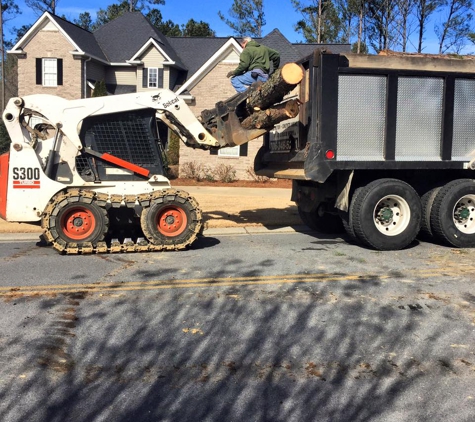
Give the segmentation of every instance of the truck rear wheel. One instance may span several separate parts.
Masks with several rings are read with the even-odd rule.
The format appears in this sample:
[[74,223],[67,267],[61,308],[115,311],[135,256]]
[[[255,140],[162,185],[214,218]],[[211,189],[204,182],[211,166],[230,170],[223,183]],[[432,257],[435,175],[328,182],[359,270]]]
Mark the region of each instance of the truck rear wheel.
[[433,236],[433,233],[430,220],[431,218],[431,214],[434,201],[441,187],[436,187],[427,192],[421,197],[422,213],[421,226],[420,233],[421,237],[430,238]]
[[201,228],[201,213],[195,200],[186,193],[182,191],[169,190],[160,192],[152,199],[150,207],[144,208],[141,215],[141,227],[143,232],[146,237],[152,244],[157,245],[171,246],[171,249],[183,249],[195,240]]
[[435,236],[450,245],[457,247],[475,247],[475,180],[469,179],[459,179],[449,183],[442,187],[436,196],[433,204],[431,216],[431,225]]
[[340,211],[340,216],[345,230],[348,235],[352,241],[357,243],[358,239],[356,234],[354,228],[353,220],[351,211],[354,203],[355,203],[357,198],[364,189],[360,187],[356,189],[352,196],[348,211]]
[[421,201],[416,191],[409,185],[401,180],[393,179],[378,179],[365,186],[354,200],[351,206],[351,217],[357,238],[366,245],[379,250],[398,250],[407,247],[415,238],[419,232],[421,220]]
[[304,211],[299,206],[298,209],[299,215],[305,225],[314,230],[321,233],[329,234],[336,233],[340,233],[343,231],[343,227],[341,219],[338,214],[334,214],[327,212],[325,203],[323,203],[318,206],[316,210],[312,212],[308,212]]

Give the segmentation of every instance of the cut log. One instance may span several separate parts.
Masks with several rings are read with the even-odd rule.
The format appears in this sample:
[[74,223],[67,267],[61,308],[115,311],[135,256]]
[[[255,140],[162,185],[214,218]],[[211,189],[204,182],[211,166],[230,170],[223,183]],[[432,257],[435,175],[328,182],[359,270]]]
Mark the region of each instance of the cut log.
[[299,106],[300,102],[296,99],[293,99],[269,109],[255,112],[241,122],[241,126],[246,129],[270,129],[280,122],[297,116],[299,112]]
[[264,110],[277,103],[281,102],[286,94],[287,94],[303,79],[304,71],[302,67],[295,63],[286,63],[283,67],[276,70],[265,83],[264,83],[256,90],[250,94],[247,101],[249,111]]

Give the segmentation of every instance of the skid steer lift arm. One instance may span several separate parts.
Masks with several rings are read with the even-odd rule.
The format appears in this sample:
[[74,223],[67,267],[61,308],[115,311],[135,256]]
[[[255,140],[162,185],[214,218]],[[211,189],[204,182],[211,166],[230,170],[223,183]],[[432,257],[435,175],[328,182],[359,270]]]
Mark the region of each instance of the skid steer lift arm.
[[24,121],[23,113],[27,112],[41,117],[50,123],[52,129],[57,132],[58,130],[72,142],[79,151],[83,147],[79,135],[82,122],[86,117],[105,115],[127,111],[146,109],[152,109],[156,110],[157,119],[161,120],[172,130],[179,135],[182,141],[189,147],[204,149],[218,148],[240,145],[263,134],[267,130],[246,130],[241,127],[240,121],[246,114],[245,106],[248,92],[236,95],[227,100],[217,103],[214,109],[204,111],[198,120],[185,102],[170,90],[163,89],[150,93],[146,92],[75,100],[66,100],[57,96],[40,94],[11,99],[6,108],[3,115],[8,130],[13,139],[19,139],[17,131],[22,127],[24,142],[31,143],[31,128],[26,128],[19,123]]

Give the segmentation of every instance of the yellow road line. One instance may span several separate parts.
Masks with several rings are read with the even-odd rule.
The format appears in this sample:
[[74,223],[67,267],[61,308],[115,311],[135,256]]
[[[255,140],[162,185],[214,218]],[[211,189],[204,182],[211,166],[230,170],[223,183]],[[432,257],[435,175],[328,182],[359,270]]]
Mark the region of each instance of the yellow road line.
[[[130,286],[136,286],[145,284],[149,285],[154,284],[171,284],[179,282],[190,284],[193,283],[205,283],[212,284],[231,280],[234,282],[250,281],[255,280],[278,280],[290,278],[294,279],[309,278],[313,278],[317,277],[322,278],[333,276],[349,276],[351,275],[339,274],[318,273],[314,274],[279,275],[267,276],[234,277],[208,278],[191,279],[179,280],[163,280],[141,281],[119,282],[114,282],[113,284],[114,288],[125,285]],[[49,289],[53,287],[58,289],[65,288],[83,288],[86,286],[92,289],[99,287],[108,286],[108,284],[92,283],[90,284],[72,284],[50,285],[25,286],[25,288],[34,288],[38,290]],[[6,286],[8,287],[0,287],[0,292],[19,287]],[[357,276],[361,278],[363,276]]]
[[[313,274],[281,275],[241,277],[204,278],[200,279],[140,281],[120,282],[103,284],[99,283],[83,284],[42,285],[34,286],[12,286],[0,287],[0,296],[22,295],[35,294],[68,293],[81,291],[96,292],[154,290],[184,288],[237,286],[304,283],[316,283],[340,281],[352,281],[374,279],[379,280],[400,279],[390,274],[368,274],[356,275],[346,274],[317,273]],[[427,278],[441,276],[459,276],[463,273],[475,274],[474,268],[461,270],[456,268],[448,269],[423,269],[410,272],[410,278]]]
[[[288,283],[319,282],[343,280],[355,280],[368,278],[368,276],[337,274],[320,274],[298,275],[244,277],[191,279],[185,280],[172,280],[141,282],[124,282],[109,284],[90,284],[50,285],[15,287],[0,287],[0,296],[14,293],[18,294],[28,292],[27,293],[84,291],[98,292],[107,291],[119,291],[142,290],[164,289],[190,287],[206,287],[261,284],[281,284]],[[371,278],[381,277],[372,275]]]

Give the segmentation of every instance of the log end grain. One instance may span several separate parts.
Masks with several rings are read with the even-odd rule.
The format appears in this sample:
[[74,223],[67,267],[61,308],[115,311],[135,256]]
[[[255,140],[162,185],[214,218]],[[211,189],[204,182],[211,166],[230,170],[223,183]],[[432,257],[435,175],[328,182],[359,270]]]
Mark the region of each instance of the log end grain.
[[295,63],[287,63],[282,67],[281,72],[281,77],[287,84],[291,85],[295,85],[301,82],[303,78],[304,74],[303,68],[299,65]]

